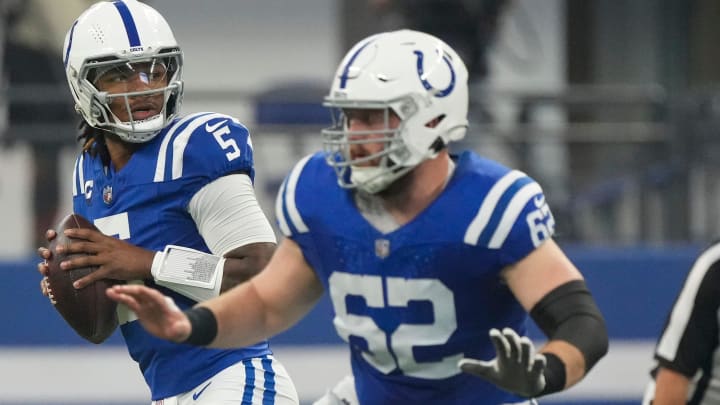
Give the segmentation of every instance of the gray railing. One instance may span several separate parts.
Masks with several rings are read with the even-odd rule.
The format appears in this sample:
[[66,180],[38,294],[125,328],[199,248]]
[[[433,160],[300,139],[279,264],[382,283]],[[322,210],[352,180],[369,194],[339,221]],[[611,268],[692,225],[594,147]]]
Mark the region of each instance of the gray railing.
[[[720,92],[710,91],[670,96],[659,85],[643,86],[576,86],[554,93],[491,92],[482,88],[474,88],[471,131],[462,145],[526,171],[542,184],[556,216],[559,237],[573,241],[628,244],[707,240],[720,234],[720,220],[713,210],[720,200],[720,163],[716,163],[720,145]],[[277,124],[266,117],[259,123],[252,108],[239,116],[252,130],[259,176],[268,182],[266,202],[272,197],[273,188],[294,160],[319,146],[318,131],[322,124],[298,122]],[[72,142],[75,125],[73,121],[47,122],[39,117],[31,122],[11,122],[3,137],[5,141],[36,142]],[[36,86],[9,89],[7,95],[13,102],[23,104],[60,105],[69,110],[67,89]],[[188,90],[185,97],[196,105],[226,103],[257,105],[260,95],[234,90]],[[270,167],[262,159],[277,160],[262,152],[264,147],[283,154],[282,165]],[[498,104],[511,105],[513,114],[498,118],[493,111]],[[303,100],[282,99],[288,109],[297,101],[308,107],[308,93]]]

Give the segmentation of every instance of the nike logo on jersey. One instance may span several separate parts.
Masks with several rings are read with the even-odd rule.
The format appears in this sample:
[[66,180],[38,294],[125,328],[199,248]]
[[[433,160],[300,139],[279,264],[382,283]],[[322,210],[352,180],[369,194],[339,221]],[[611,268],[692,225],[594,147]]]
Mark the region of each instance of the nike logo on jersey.
[[212,126],[208,123],[206,123],[205,128],[207,132],[212,133],[227,122],[227,120],[224,120]]
[[210,381],[202,388],[198,391],[193,394],[193,400],[196,401],[208,387],[212,382],[213,381]]

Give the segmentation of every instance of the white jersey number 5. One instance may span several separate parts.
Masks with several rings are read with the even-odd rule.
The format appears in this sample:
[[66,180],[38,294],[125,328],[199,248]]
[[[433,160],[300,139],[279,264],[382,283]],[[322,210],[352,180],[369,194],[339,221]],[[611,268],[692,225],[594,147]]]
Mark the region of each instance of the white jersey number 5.
[[[127,211],[119,214],[95,219],[94,222],[95,226],[104,234],[110,236],[114,236],[121,240],[125,240],[131,238],[129,220]],[[130,311],[126,306],[121,304],[117,306],[118,321],[120,325],[138,319],[134,312]],[[142,280],[133,280],[127,282],[131,284],[143,284]]]
[[[459,373],[457,362],[464,356],[460,353],[442,358],[441,361],[417,363],[413,355],[413,347],[440,345],[445,344],[457,327],[453,294],[443,283],[435,279],[408,279],[388,276],[383,287],[383,278],[379,276],[360,275],[338,272],[334,272],[329,279],[329,290],[336,314],[334,324],[339,336],[348,342],[351,335],[366,339],[369,351],[362,354],[365,360],[385,375],[398,368],[407,376],[429,379],[444,379]],[[432,304],[434,324],[402,324],[388,337],[370,316],[351,314],[347,312],[346,297],[357,296],[364,298],[368,307],[376,308],[397,307],[406,307],[410,301],[428,301]],[[384,295],[388,298],[385,302]]]

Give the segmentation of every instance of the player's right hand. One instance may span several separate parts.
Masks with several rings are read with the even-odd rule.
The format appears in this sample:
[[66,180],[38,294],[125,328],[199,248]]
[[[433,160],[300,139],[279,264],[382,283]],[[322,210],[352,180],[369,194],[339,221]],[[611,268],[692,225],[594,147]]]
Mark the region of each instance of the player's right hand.
[[151,265],[156,252],[136,246],[123,240],[104,234],[98,230],[83,228],[69,228],[64,230],[64,235],[71,239],[70,243],[56,246],[56,253],[63,254],[85,253],[85,254],[65,259],[60,265],[61,269],[68,270],[79,268],[97,266],[98,269],[74,281],[75,288],[80,289],[100,279],[127,280],[141,280],[151,277]]
[[484,361],[466,358],[460,360],[458,364],[462,371],[482,378],[505,390],[530,399],[540,394],[545,387],[546,382],[543,373],[546,363],[546,357],[540,353],[534,353],[534,347],[529,338],[518,336],[516,332],[509,328],[505,328],[502,332],[496,329],[491,329],[489,333],[497,354],[496,358],[489,361]]
[[173,300],[156,290],[143,285],[131,284],[116,285],[106,290],[106,294],[113,300],[126,305],[137,315],[139,321],[148,332],[157,337],[179,343],[185,341],[190,334],[192,327],[188,318],[175,304]]

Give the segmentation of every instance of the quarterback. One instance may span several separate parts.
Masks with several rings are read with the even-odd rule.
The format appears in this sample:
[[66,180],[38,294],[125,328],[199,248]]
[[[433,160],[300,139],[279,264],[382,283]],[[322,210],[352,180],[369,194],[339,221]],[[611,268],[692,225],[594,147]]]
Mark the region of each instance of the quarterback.
[[[72,185],[74,212],[92,221],[102,233],[85,229],[65,235],[82,240],[57,248],[57,253],[91,253],[62,262],[64,269],[98,265],[100,269],[74,283],[79,289],[100,278],[127,280],[129,284],[146,285],[172,298],[177,306],[186,309],[252,277],[265,266],[275,247],[275,237],[271,226],[256,201],[253,185],[254,172],[252,143],[247,129],[233,116],[207,112],[180,116],[179,111],[183,94],[183,55],[167,22],[155,9],[135,0],[98,2],[78,17],[66,36],[63,56],[70,90],[83,120],[81,136],[84,146],[76,161]],[[216,404],[230,401],[257,404],[297,404],[296,390],[283,367],[273,356],[266,340],[260,339],[230,350],[209,349],[173,343],[155,338],[144,330],[132,311],[121,305],[118,310],[120,327],[131,357],[136,361],[148,385],[154,403]],[[40,247],[39,254],[47,260],[55,253]],[[42,262],[38,269],[45,275],[48,267]],[[57,234],[51,229],[46,235],[51,241]],[[49,295],[44,279],[40,287]]]

